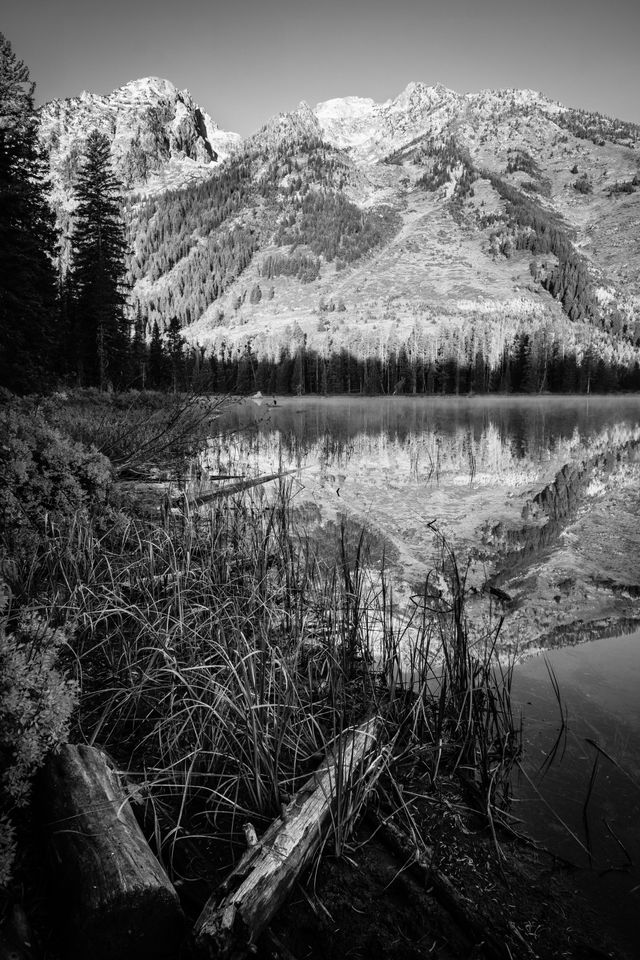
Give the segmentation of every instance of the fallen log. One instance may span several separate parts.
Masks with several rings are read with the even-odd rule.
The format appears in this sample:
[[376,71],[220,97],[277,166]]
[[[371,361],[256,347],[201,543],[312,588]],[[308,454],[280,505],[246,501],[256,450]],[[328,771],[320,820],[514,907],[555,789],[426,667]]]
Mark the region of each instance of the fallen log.
[[189,507],[199,507],[218,499],[238,493],[269,482],[273,480],[281,479],[299,472],[296,467],[288,470],[270,474],[255,478],[245,479],[233,484],[228,485],[207,493],[190,497],[180,494],[172,497],[170,502],[174,505],[187,502]]
[[50,756],[41,778],[41,801],[51,853],[54,889],[60,893],[61,932],[72,955],[99,960],[147,960],[175,957],[182,938],[183,916],[176,891],[149,847],[126,798],[118,777],[101,751],[85,745],[75,746],[67,744]]
[[251,845],[218,892],[210,897],[194,927],[194,949],[200,957],[238,959],[252,951],[256,940],[268,925],[286,898],[300,874],[311,862],[332,828],[338,805],[361,776],[366,787],[373,765],[366,770],[366,760],[378,740],[382,726],[381,718],[375,717],[344,734],[336,750],[326,758],[310,779],[256,843]]

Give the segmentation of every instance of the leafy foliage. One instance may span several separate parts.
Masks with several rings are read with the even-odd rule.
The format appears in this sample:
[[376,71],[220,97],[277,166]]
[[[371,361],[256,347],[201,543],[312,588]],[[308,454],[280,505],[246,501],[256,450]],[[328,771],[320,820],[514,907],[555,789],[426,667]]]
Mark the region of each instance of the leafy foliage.
[[0,888],[9,886],[16,852],[16,812],[27,805],[30,797],[32,780],[52,747],[66,739],[71,716],[77,701],[77,687],[58,667],[59,652],[68,639],[64,631],[51,628],[36,612],[24,612],[10,629],[6,618],[0,622],[0,765],[3,771],[0,787]]
[[111,478],[110,464],[102,455],[74,441],[47,422],[42,411],[29,401],[7,404],[0,412],[0,460],[2,467],[0,474],[0,532],[0,558],[11,556],[14,563],[30,556],[46,523],[56,527],[79,514],[93,503],[105,501]]

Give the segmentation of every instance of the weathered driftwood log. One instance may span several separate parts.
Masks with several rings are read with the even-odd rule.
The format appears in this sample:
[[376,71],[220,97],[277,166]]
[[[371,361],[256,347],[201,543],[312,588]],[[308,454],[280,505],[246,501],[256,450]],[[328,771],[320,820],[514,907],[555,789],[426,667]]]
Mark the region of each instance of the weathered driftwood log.
[[110,767],[104,754],[89,746],[64,745],[49,759],[42,776],[42,805],[50,842],[55,885],[61,896],[62,927],[75,955],[98,960],[137,960],[175,956],[182,937],[183,918],[177,894],[160,864],[151,851],[128,803],[117,775]]
[[343,795],[361,776],[366,789],[366,760],[378,740],[382,724],[381,718],[375,717],[343,735],[338,749],[326,758],[314,774],[255,845],[251,846],[225,882],[222,889],[210,898],[197,921],[194,932],[195,949],[200,956],[212,958],[241,958],[247,953],[281,906],[300,874],[312,860],[332,828],[338,802],[338,793]]

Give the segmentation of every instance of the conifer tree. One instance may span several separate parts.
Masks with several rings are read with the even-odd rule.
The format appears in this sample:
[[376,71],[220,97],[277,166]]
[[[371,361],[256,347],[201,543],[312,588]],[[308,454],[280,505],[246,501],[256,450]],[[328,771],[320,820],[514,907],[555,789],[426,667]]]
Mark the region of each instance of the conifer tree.
[[133,378],[133,384],[143,390],[147,389],[146,388],[148,361],[148,350],[145,337],[146,322],[142,314],[140,303],[138,302],[136,314],[133,324],[133,337],[130,350],[131,360],[131,367]]
[[82,383],[106,388],[110,384],[121,385],[127,378],[129,343],[128,326],[124,313],[125,298],[124,284],[126,240],[120,210],[120,186],[111,170],[108,138],[95,129],[89,134],[84,163],[79,173],[76,185],[78,204],[73,242],[73,280],[76,293],[76,312],[79,379]]
[[178,386],[182,386],[182,382],[184,373],[184,351],[185,341],[180,332],[180,324],[177,317],[172,317],[169,323],[166,335],[167,351],[171,372],[171,378],[173,393],[177,392]]
[[166,369],[167,365],[161,337],[157,321],[153,322],[151,339],[149,347],[149,378],[150,384],[153,388],[158,389],[163,388],[166,384]]
[[53,219],[45,198],[45,162],[39,154],[36,135],[36,120],[33,99],[34,84],[30,81],[28,68],[15,55],[8,40],[0,33],[0,384],[18,392],[27,392],[42,388],[56,371],[51,359],[57,356],[57,314],[55,273],[53,265],[54,244]]

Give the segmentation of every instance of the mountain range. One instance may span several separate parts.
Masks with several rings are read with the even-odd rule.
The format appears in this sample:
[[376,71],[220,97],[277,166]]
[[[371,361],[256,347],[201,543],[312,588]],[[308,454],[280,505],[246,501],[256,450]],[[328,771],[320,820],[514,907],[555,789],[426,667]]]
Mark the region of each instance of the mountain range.
[[87,132],[96,127],[110,137],[113,168],[123,185],[131,251],[128,267],[131,314],[143,318],[148,337],[155,321],[161,330],[176,316],[187,341],[218,360],[278,363],[304,353],[323,359],[340,354],[383,365],[402,354],[414,375],[419,358],[424,388],[430,367],[463,360],[488,378],[524,350],[534,366],[533,388],[547,389],[552,358],[572,356],[578,369],[596,361],[636,372],[640,354],[640,126],[565,106],[531,90],[486,91],[461,95],[439,84],[410,83],[396,98],[381,104],[359,96],[335,99],[276,116],[248,139],[220,130],[208,114],[167,80],[148,78],[130,83],[106,97],[91,94],[47,104],[40,111],[40,140],[50,162],[52,197],[64,235],[73,231],[73,184]]

